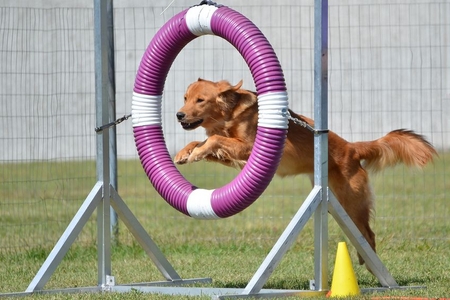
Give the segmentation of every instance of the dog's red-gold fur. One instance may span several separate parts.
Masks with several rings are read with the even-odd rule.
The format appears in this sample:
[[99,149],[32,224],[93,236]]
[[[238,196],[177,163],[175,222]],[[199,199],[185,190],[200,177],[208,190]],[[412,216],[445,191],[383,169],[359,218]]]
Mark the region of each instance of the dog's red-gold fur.
[[[258,114],[257,97],[255,93],[241,88],[242,81],[234,86],[226,81],[213,82],[201,79],[188,86],[184,99],[184,105],[177,113],[178,120],[184,129],[193,130],[200,126],[204,127],[208,138],[204,141],[193,141],[176,154],[174,161],[177,165],[202,160],[217,162],[234,167],[243,167],[250,156],[256,135]],[[437,154],[433,146],[420,135],[408,130],[395,130],[376,140],[363,142],[348,142],[332,131],[328,133],[329,144],[328,165],[329,187],[371,246],[375,250],[375,235],[369,223],[373,206],[373,198],[369,182],[368,171],[378,171],[401,162],[408,166],[424,167]],[[277,170],[279,176],[306,174],[312,176],[314,169],[314,152],[313,133],[307,129],[289,121],[288,134],[282,158]],[[290,115],[313,126],[313,120],[290,111]],[[360,264],[365,263],[359,255]]]

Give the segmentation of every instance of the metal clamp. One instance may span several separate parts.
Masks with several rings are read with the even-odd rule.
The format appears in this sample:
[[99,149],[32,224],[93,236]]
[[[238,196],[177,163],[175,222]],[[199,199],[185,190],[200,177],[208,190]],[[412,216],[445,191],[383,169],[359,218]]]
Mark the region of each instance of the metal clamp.
[[95,128],[95,132],[99,133],[100,132],[107,128],[114,126],[115,126],[131,117],[131,114],[127,115],[125,115],[117,120]]

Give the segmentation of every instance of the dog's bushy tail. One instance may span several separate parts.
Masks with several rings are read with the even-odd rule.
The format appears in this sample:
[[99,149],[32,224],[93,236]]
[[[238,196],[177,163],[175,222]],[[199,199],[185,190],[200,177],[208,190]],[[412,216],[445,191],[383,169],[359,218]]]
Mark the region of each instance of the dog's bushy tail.
[[392,131],[383,137],[373,141],[367,142],[359,142],[353,143],[354,149],[359,156],[360,160],[364,161],[363,164],[366,169],[375,172],[380,171],[387,167],[391,167],[403,162],[406,166],[423,168],[428,163],[433,160],[433,158],[437,153],[433,146],[422,136],[410,130],[400,129]]

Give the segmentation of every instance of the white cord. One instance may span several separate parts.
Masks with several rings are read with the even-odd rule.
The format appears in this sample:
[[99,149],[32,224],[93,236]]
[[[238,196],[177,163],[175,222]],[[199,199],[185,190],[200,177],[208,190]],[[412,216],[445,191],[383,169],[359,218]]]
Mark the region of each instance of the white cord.
[[175,0],[172,0],[169,4],[160,14],[161,15],[172,5]]

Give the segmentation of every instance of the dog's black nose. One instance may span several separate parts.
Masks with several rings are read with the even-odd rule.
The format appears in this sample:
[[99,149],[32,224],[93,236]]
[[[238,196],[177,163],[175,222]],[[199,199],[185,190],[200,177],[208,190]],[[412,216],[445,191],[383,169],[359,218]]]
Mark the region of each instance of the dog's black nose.
[[177,119],[180,121],[185,117],[185,113],[181,112],[177,112],[176,115]]

